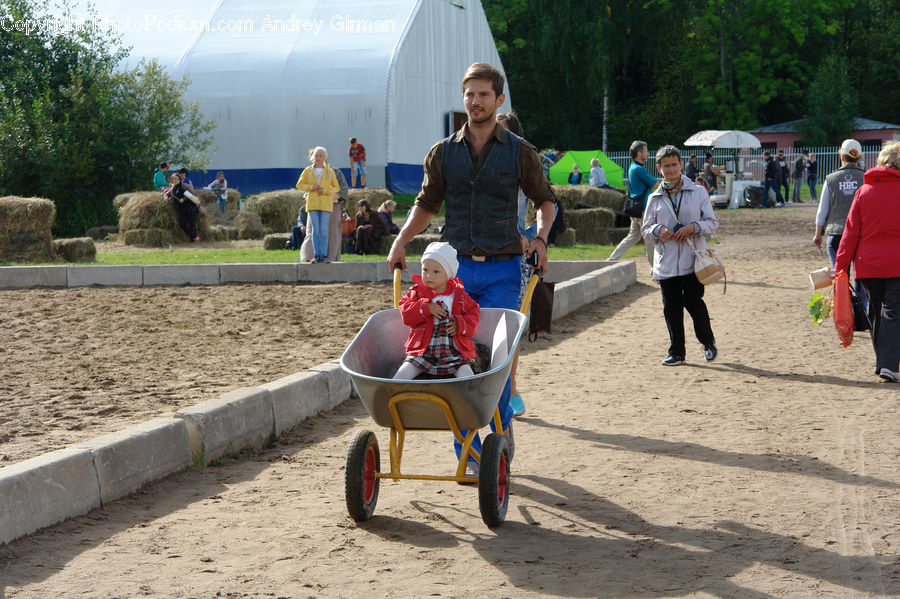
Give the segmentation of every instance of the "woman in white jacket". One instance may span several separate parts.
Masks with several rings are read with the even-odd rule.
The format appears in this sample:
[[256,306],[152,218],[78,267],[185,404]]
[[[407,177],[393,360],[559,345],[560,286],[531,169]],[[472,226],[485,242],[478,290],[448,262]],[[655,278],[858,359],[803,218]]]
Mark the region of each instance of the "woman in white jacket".
[[656,164],[664,182],[649,196],[641,231],[645,239],[655,243],[652,271],[652,278],[660,283],[664,313],[670,339],[668,356],[661,364],[672,366],[683,364],[685,360],[685,338],[683,317],[684,309],[692,316],[696,338],[703,345],[705,359],[712,362],[718,354],[706,304],[703,300],[704,288],[694,274],[694,257],[691,244],[698,249],[706,249],[706,238],[712,237],[718,226],[707,191],[681,174],[682,164],[680,151],[674,146],[668,145],[659,149],[656,155]]

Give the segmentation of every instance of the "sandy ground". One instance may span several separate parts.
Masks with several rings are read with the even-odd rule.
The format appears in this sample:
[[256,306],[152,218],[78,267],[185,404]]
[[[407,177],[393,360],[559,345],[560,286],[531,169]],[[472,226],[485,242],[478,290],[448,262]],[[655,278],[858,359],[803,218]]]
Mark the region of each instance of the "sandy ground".
[[[0,597],[515,597],[750,597],[900,597],[900,388],[875,378],[872,348],[864,336],[842,349],[832,326],[813,327],[806,312],[808,273],[824,263],[809,241],[814,210],[806,208],[724,212],[718,250],[730,272],[727,295],[716,285],[706,295],[721,355],[715,363],[704,362],[700,345],[688,342],[688,365],[671,369],[658,364],[668,344],[658,291],[641,261],[638,282],[618,296],[604,298],[553,325],[553,332],[524,347],[519,382],[529,411],[517,421],[513,492],[507,522],[493,530],[481,523],[475,487],[416,481],[383,482],[375,518],[358,526],[348,518],[343,497],[343,468],[348,440],[360,427],[376,430],[386,470],[388,436],[355,400],[299,426],[265,451],[245,454],[218,467],[182,472],[109,506],[0,548]],[[271,286],[209,288],[39,290],[0,293],[4,308],[0,327],[4,442],[0,448],[10,461],[221,393],[229,388],[261,382],[337,356],[368,314],[391,300],[383,286]],[[449,473],[454,463],[446,433],[410,433],[403,463],[405,472]]]

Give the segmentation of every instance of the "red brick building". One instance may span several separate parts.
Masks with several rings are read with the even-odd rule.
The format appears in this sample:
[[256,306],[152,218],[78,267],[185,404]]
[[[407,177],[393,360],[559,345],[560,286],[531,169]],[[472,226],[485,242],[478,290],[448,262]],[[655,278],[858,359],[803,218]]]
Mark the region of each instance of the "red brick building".
[[[763,148],[800,148],[804,146],[803,135],[798,129],[804,119],[800,119],[754,129],[749,131],[759,139]],[[856,118],[856,128],[849,136],[857,140],[864,146],[875,146],[880,148],[884,141],[895,140],[900,140],[900,125],[881,122],[863,118]],[[830,145],[840,145],[842,140],[834,140]]]

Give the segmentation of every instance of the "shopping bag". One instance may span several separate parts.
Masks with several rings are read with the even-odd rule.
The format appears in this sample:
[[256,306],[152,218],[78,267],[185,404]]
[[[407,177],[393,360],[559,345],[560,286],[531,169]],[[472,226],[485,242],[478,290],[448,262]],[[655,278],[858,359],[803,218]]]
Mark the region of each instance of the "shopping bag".
[[854,326],[855,324],[848,277],[846,271],[840,271],[835,274],[833,294],[833,318],[837,332],[843,347],[847,347],[851,345],[853,337]]

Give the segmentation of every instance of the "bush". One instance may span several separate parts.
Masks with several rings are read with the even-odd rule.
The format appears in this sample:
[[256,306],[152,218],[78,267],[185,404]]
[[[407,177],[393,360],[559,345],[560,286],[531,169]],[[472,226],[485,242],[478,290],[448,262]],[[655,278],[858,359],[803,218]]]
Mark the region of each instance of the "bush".
[[14,196],[0,197],[0,262],[54,262],[58,259],[51,242],[51,230],[56,212],[54,203],[48,199],[38,198],[23,198]]

